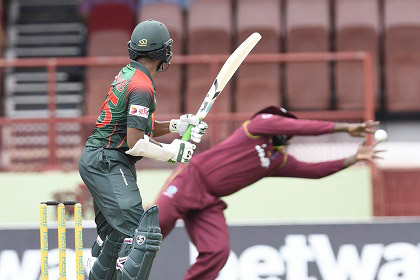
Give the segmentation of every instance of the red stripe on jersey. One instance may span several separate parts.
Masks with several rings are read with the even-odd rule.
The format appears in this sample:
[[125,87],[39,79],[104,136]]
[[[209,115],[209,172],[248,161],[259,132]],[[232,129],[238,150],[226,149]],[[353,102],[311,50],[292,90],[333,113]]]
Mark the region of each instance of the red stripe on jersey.
[[114,126],[114,128],[112,132],[108,138],[108,145],[105,147],[107,148],[111,147],[110,146],[111,139],[113,134],[115,133],[118,122],[116,122]]
[[125,141],[127,137],[128,136],[125,136],[122,141],[117,147],[118,148],[120,148]]
[[154,91],[153,83],[147,75],[141,71],[136,69],[134,74],[130,80],[127,90],[128,95],[129,94],[135,92],[141,91],[142,92],[147,92],[153,95]]

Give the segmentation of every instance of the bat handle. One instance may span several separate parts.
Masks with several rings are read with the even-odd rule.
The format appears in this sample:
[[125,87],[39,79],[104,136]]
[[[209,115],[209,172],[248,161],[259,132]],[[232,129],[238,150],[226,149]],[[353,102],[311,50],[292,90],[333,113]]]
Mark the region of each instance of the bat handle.
[[[188,129],[185,132],[182,138],[180,139],[183,141],[188,141],[190,139],[192,128],[194,127],[193,125],[189,125]],[[167,161],[170,163],[175,163],[175,161],[171,160]]]
[[194,127],[194,126],[190,124],[188,128],[185,132],[181,140],[184,141],[188,141],[190,139],[191,135],[192,128]]

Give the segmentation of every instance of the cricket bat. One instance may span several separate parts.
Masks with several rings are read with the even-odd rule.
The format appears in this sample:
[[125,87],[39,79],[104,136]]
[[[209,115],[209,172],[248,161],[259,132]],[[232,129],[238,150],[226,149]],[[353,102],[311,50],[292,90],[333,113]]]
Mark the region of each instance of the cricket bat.
[[[233,75],[251,51],[259,41],[262,37],[259,33],[255,32],[248,37],[230,56],[226,61],[222,67],[208,92],[205,97],[196,115],[200,120],[204,119],[210,110],[215,101],[227,84]],[[187,130],[184,134],[182,138],[183,141],[188,141],[190,138],[191,131],[194,125],[190,125]]]

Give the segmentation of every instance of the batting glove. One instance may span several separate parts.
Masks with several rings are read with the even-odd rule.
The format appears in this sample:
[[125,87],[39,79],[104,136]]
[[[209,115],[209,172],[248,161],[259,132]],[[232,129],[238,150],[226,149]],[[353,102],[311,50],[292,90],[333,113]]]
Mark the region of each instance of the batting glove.
[[185,163],[189,162],[193,154],[196,147],[196,145],[186,141],[183,141],[179,139],[174,139],[171,144],[165,144],[161,143],[162,147],[166,150],[168,150],[172,152],[173,156],[170,160],[177,162]]
[[199,118],[196,116],[192,114],[184,114],[186,115],[181,115],[179,119],[171,119],[169,128],[172,133],[178,132],[180,136],[183,136],[190,125],[197,126],[200,122]]
[[207,128],[208,130],[208,126],[205,122],[201,121],[197,126],[193,127],[193,128],[191,131],[191,140],[197,143],[199,143],[200,142],[202,137],[206,132]]

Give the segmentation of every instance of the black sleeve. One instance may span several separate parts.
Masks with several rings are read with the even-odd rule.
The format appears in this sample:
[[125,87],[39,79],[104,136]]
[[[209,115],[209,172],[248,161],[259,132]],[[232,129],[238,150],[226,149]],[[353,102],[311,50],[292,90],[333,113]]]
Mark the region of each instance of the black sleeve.
[[127,114],[127,127],[135,128],[140,130],[145,131],[147,127],[149,114],[151,108],[153,104],[153,99],[150,93],[146,92],[141,92],[137,91],[132,93],[128,95]]

